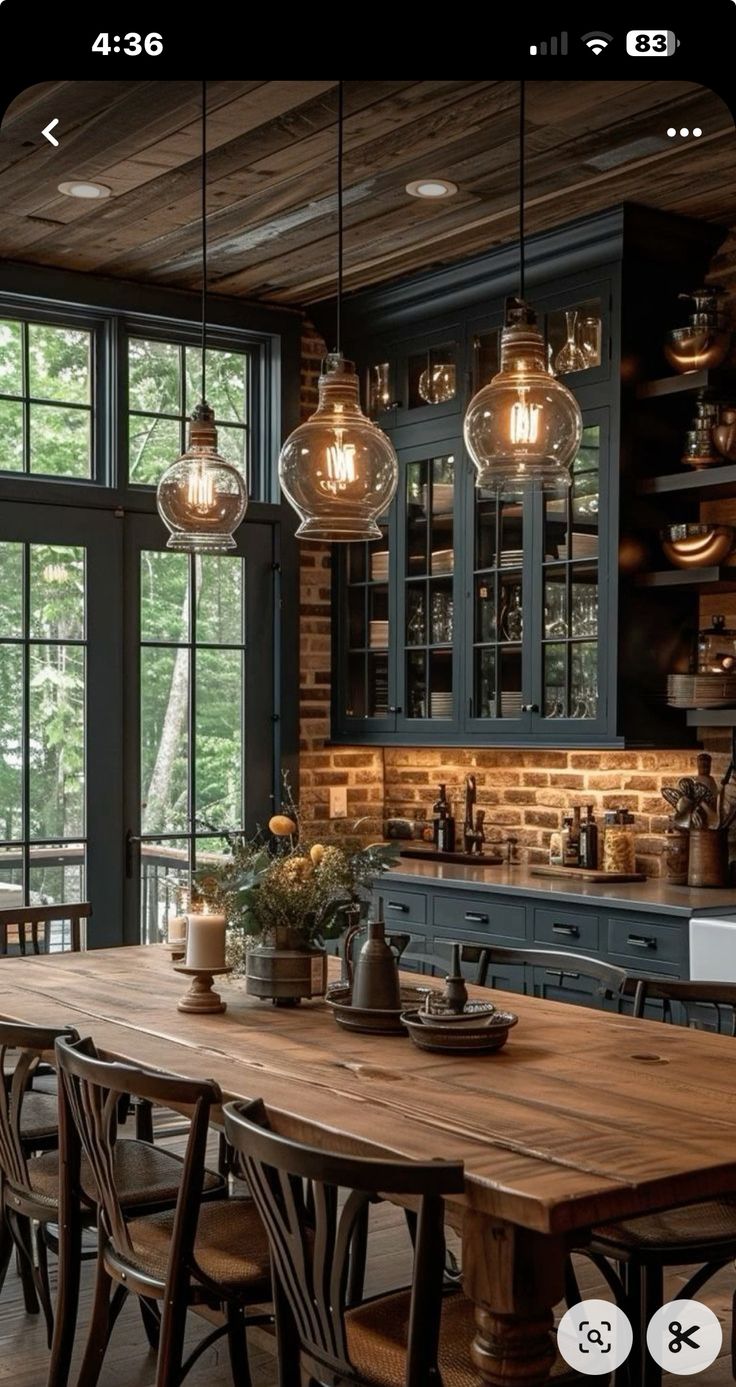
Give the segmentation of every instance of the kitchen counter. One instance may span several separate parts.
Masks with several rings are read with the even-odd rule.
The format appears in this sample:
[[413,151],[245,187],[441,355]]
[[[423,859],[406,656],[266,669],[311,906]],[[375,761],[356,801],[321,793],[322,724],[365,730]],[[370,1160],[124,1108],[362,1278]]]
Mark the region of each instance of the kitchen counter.
[[613,906],[686,919],[696,916],[736,916],[736,889],[700,889],[674,885],[657,878],[638,882],[611,884],[578,880],[571,878],[534,876],[525,866],[472,866],[403,859],[381,880],[385,884],[394,882],[409,886],[433,888],[444,886],[452,889],[482,891],[540,902],[576,902],[590,906]]

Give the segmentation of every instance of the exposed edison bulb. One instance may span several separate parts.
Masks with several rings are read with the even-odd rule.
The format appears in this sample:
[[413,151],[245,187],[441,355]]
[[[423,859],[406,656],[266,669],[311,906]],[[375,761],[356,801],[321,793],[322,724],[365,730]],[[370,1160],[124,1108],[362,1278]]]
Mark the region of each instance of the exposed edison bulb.
[[532,311],[523,301],[512,299],[507,302],[507,317],[501,336],[501,365],[498,374],[472,398],[464,419],[465,444],[476,467],[478,487],[518,496],[531,489],[560,493],[571,483],[570,467],[578,451],[582,435],[582,417],[578,403],[570,391],[550,373],[545,346]]
[[389,438],[360,410],[359,383],[353,364],[336,353],[328,355],[319,382],[319,405],[314,414],[288,437],[279,456],[279,479],[283,493],[302,519],[296,533],[300,538],[333,542],[380,538],[381,532],[376,522],[394,497],[398,479],[398,460]]
[[187,450],[171,464],[160,479],[157,491],[157,507],[170,533],[167,548],[194,553],[223,553],[235,548],[234,532],[243,520],[247,506],[247,493],[244,480],[237,468],[217,453],[217,433],[211,408],[203,401],[196,408],[190,420]]
[[420,396],[424,401],[430,404],[436,404],[443,403],[453,398],[456,393],[456,369],[454,363],[448,362],[436,362],[426,368],[420,375],[417,388]]

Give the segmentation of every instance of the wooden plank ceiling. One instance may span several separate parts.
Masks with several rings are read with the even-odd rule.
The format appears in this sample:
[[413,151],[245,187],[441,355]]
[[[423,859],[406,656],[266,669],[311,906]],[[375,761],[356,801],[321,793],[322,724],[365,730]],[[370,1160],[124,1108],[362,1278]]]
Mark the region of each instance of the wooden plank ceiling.
[[[186,288],[199,288],[199,85],[186,82],[46,82],[28,90],[9,107],[0,130],[0,256],[10,259]],[[517,83],[509,82],[355,82],[346,83],[345,169],[346,287],[353,288],[400,277],[516,238]],[[334,293],[336,83],[328,81],[209,82],[209,224],[211,285],[216,293],[292,305],[309,304]],[[736,226],[736,146],[732,116],[720,98],[693,83],[665,81],[533,82],[528,85],[527,170],[528,225],[530,233],[627,199]],[[408,180],[429,176],[449,178],[460,188],[456,196],[434,202],[412,198],[404,190]],[[96,180],[110,187],[113,197],[96,203],[59,194],[58,183],[74,179]],[[704,131],[700,139],[667,138],[666,128],[698,126]],[[39,134],[52,118],[59,117],[57,150]],[[736,282],[736,249],[728,245],[721,268]]]

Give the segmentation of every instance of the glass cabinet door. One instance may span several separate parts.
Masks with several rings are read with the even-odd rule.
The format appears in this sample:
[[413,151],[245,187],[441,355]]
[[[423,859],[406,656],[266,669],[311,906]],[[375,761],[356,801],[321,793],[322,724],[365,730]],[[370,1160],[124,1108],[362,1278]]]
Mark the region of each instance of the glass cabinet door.
[[499,499],[496,493],[476,491],[475,502],[473,577],[473,656],[471,714],[474,719],[518,721],[522,716],[524,662],[523,658],[526,593],[524,583],[524,510],[521,502]]
[[573,483],[566,497],[543,500],[542,621],[542,716],[547,720],[557,719],[596,720],[599,714],[599,540],[602,425],[598,422],[585,425],[580,449],[572,467]]
[[341,695],[341,720],[385,720],[392,716],[389,683],[389,651],[390,605],[388,524],[381,522],[382,538],[367,543],[357,542],[347,545],[344,557],[345,569],[345,600],[344,623],[347,636],[347,657],[344,686]]
[[454,709],[453,648],[455,613],[454,575],[455,571],[454,529],[455,454],[448,452],[406,463],[404,473],[403,517],[405,557],[403,566],[404,716],[409,720],[451,721]]

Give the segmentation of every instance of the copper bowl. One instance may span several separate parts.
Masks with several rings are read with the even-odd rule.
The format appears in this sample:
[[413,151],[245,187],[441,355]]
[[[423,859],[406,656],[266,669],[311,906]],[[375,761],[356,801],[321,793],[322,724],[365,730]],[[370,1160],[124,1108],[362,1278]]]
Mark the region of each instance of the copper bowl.
[[692,523],[671,525],[660,532],[663,552],[668,560],[675,566],[681,568],[691,568],[705,566],[716,566],[724,562],[732,551],[734,544],[734,530],[731,526]]
[[678,372],[685,373],[719,366],[725,358],[729,349],[731,335],[729,331],[711,326],[690,326],[673,330],[667,334],[664,346],[665,355],[670,365]]

